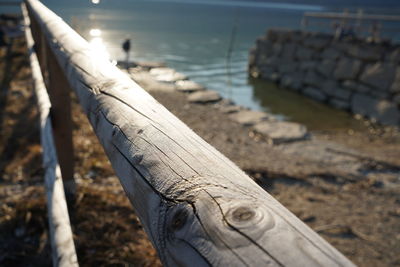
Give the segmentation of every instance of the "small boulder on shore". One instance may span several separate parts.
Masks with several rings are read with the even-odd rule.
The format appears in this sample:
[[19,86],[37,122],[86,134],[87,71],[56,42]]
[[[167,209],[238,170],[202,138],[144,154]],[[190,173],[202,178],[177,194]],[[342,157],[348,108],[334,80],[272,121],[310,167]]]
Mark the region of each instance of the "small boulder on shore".
[[255,131],[266,136],[275,144],[286,142],[290,142],[295,141],[302,140],[306,139],[308,135],[307,130],[305,126],[297,123],[290,122],[276,121],[271,122],[262,122],[255,125],[254,128]]
[[180,80],[175,83],[177,91],[189,92],[198,91],[202,91],[206,89],[201,85],[195,82],[188,80]]
[[245,126],[251,126],[262,121],[269,120],[275,120],[275,118],[271,115],[264,112],[259,111],[247,110],[242,110],[240,111],[235,113],[231,115],[230,116],[231,119]]
[[216,102],[221,100],[221,96],[216,91],[208,90],[204,90],[206,91],[201,91],[195,92],[189,95],[188,97],[188,101],[194,103],[201,103],[203,104],[212,102]]

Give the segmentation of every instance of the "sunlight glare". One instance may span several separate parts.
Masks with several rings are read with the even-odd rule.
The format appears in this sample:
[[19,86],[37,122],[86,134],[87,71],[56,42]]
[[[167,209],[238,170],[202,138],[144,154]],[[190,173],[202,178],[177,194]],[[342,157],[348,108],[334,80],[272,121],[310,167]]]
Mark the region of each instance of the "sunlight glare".
[[97,37],[101,36],[102,33],[100,29],[96,29],[96,28],[94,29],[90,29],[89,34],[91,34],[89,35],[93,37]]

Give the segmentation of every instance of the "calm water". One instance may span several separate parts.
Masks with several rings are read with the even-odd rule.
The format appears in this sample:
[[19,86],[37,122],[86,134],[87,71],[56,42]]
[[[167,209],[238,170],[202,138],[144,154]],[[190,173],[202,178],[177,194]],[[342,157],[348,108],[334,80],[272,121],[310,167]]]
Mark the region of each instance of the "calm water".
[[[265,33],[267,28],[276,27],[299,28],[302,16],[305,11],[323,11],[328,9],[317,5],[301,5],[245,1],[179,0],[105,0],[96,5],[88,1],[77,1],[43,0],[45,4],[62,17],[69,23],[98,49],[103,50],[113,59],[124,59],[121,44],[125,38],[130,38],[132,46],[131,59],[136,60],[165,61],[170,66],[185,74],[191,79],[219,92],[224,96],[232,99],[237,103],[254,109],[270,111],[292,120],[303,122],[311,128],[344,128],[355,122],[343,113],[315,103],[299,95],[283,91],[272,84],[263,82],[249,82],[247,72],[248,51],[254,44],[257,37]],[[237,33],[233,45],[230,68],[231,78],[229,82],[226,65],[227,53],[234,25],[237,25]],[[321,113],[332,118],[328,121],[337,121],[337,123],[328,123],[325,116],[314,116]]]

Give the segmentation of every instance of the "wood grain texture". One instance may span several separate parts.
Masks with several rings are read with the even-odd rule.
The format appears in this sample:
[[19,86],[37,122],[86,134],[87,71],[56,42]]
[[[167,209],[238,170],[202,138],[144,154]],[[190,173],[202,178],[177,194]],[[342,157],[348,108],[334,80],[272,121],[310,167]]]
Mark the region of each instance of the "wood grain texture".
[[[53,139],[52,128],[49,114],[51,106],[50,102],[43,79],[37,57],[33,47],[34,42],[31,33],[30,28],[26,26],[25,33],[29,54],[30,62],[34,84],[34,88],[38,103],[40,118],[41,140],[43,151],[43,164],[45,171],[45,183],[47,198],[48,213],[53,266],[78,266],[74,243],[68,213],[64,192],[64,188]],[[25,5],[23,3],[22,8],[25,25],[30,25]]]
[[52,50],[76,94],[111,162],[113,167],[123,186],[127,195],[141,220],[164,265],[171,266],[353,266],[352,263],[297,218],[254,182],[247,175],[228,159],[203,140],[135,83],[127,76],[110,63],[104,56],[90,49],[88,43],[53,13],[36,0],[27,0],[31,17],[40,25]]

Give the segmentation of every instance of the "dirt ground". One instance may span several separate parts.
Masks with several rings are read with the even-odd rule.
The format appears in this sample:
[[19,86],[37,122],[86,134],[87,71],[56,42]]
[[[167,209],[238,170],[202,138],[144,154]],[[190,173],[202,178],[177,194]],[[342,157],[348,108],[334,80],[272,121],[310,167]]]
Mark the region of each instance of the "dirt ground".
[[[377,129],[376,133],[316,132],[314,143],[273,146],[249,128],[241,126],[228,119],[226,114],[220,111],[217,104],[200,105],[187,103],[185,93],[152,91],[152,95],[207,141],[236,163],[285,206],[359,266],[400,266],[400,188],[398,184],[400,169],[400,144],[397,133],[388,134],[385,130]],[[48,239],[48,229],[39,138],[38,117],[24,40],[19,38],[7,49],[0,50],[0,150],[0,266],[51,266],[50,249]],[[76,180],[78,184],[78,195],[75,206],[71,208],[71,220],[80,266],[109,265],[160,266],[158,259],[128,201],[84,115],[75,100],[73,107]],[[341,161],[337,164],[295,153],[307,145],[327,141],[342,146],[351,148],[350,152],[339,149]],[[350,167],[342,162],[352,162]],[[356,172],[350,168],[358,165]]]

